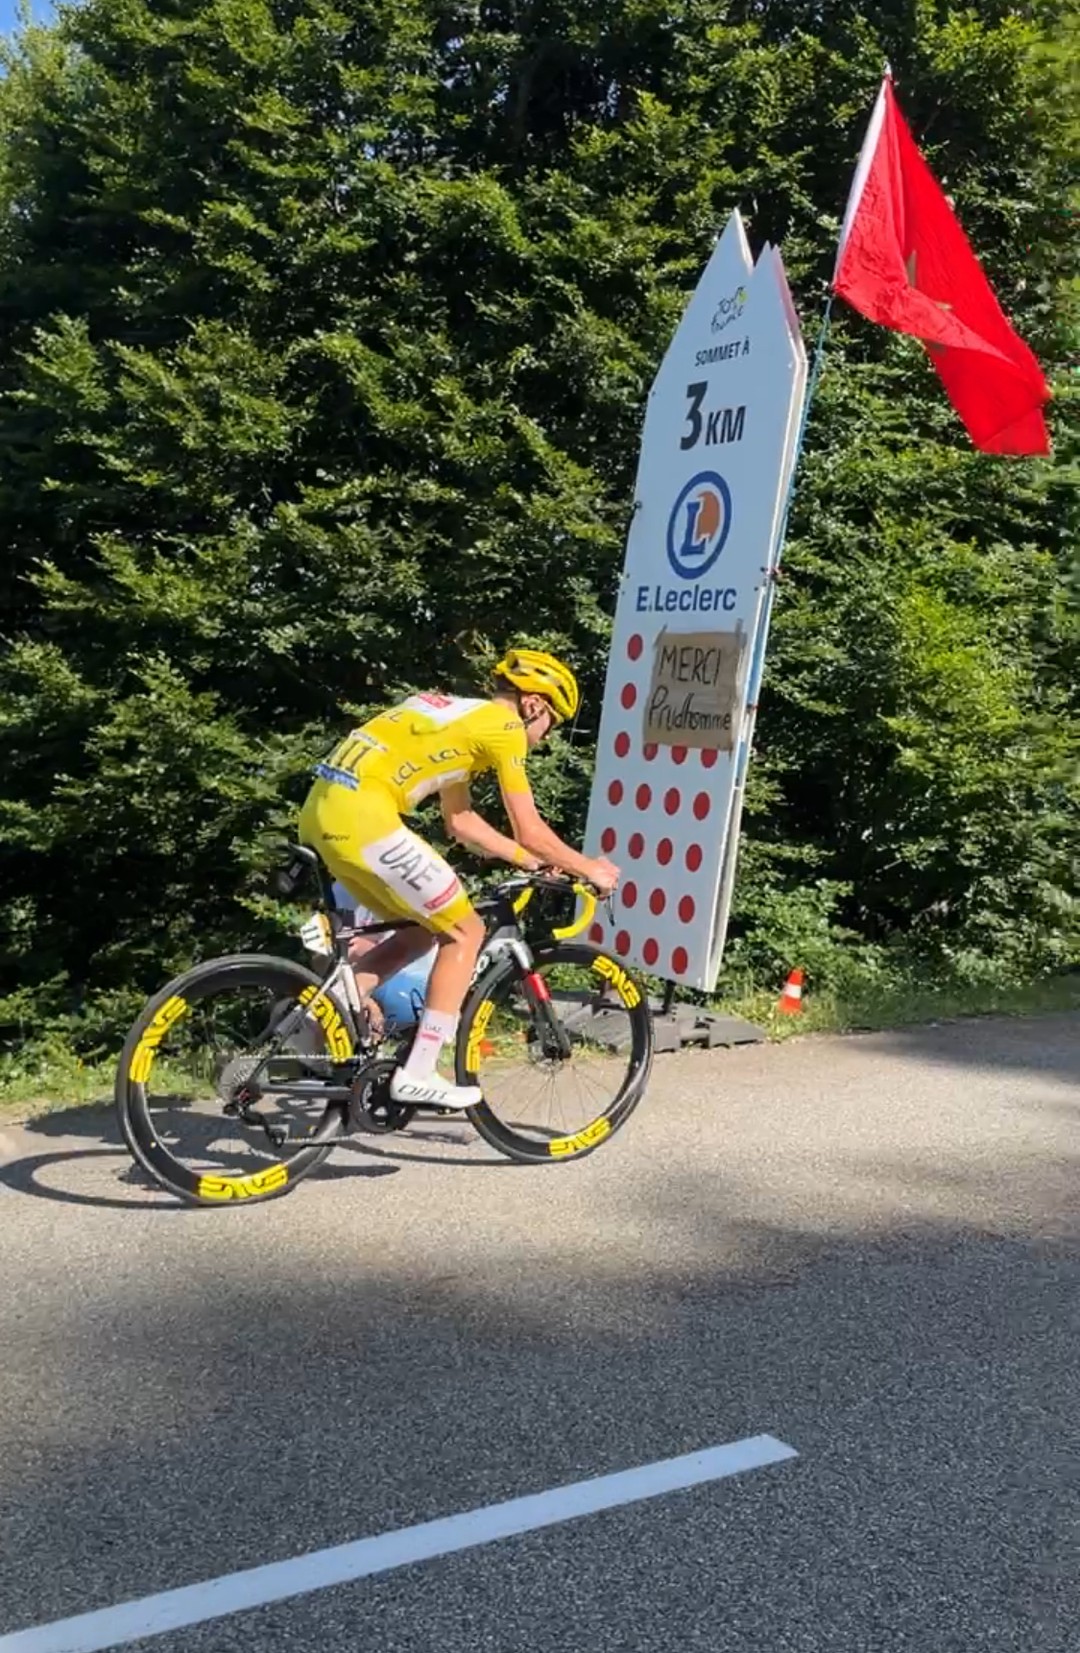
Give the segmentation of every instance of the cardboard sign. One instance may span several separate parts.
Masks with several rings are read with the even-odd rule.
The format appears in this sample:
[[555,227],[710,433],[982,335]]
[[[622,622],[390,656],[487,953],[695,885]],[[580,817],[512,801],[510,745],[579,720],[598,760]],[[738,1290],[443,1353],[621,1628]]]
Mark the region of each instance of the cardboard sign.
[[747,637],[740,624],[735,631],[673,633],[662,629],[654,639],[652,675],[644,706],[642,743],[731,752],[738,738],[744,677],[748,658]]

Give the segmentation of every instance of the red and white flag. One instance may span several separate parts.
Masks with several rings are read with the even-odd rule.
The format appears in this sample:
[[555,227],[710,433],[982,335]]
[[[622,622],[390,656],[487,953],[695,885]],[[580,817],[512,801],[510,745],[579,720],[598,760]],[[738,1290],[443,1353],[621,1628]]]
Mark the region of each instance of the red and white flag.
[[1010,325],[946,197],[923,158],[896,103],[891,77],[887,75],[878,95],[847,204],[833,280],[833,289],[869,319],[923,340],[952,403],[977,447],[986,452],[1044,456],[1051,448],[1042,409],[1051,395],[1036,357]]

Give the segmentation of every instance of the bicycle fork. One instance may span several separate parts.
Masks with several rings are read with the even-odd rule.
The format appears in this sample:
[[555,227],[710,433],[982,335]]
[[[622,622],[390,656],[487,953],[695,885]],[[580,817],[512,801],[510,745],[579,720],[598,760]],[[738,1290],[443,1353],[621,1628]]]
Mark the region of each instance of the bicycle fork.
[[543,1055],[548,1060],[567,1060],[571,1055],[572,1049],[569,1037],[555,1010],[547,983],[537,970],[530,949],[522,940],[516,939],[508,944],[522,971],[522,989]]

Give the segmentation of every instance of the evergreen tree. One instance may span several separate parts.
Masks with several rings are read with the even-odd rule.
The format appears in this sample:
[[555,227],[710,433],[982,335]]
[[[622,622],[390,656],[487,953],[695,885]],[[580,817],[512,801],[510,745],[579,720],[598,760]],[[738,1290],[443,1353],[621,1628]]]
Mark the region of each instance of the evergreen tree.
[[582,747],[541,761],[539,794],[569,834],[579,831],[646,390],[719,225],[739,205],[756,241],[779,240],[811,335],[829,278],[840,214],[884,57],[891,59],[906,112],[1011,313],[1055,379],[1055,461],[1017,465],[972,454],[917,344],[838,316],[800,478],[759,732],[732,958],[766,969],[797,945],[829,969],[837,925],[876,947],[911,947],[973,967],[994,956],[1030,970],[1076,957],[1077,621],[1068,579],[1078,531],[1075,428],[1077,136],[1063,6],[921,6],[629,0],[482,6],[423,0],[88,0],[51,28],[24,32],[0,88],[0,515],[7,547],[0,696],[0,937],[9,1034],[78,1014],[81,1040],[114,1035],[133,998],[191,958],[271,934],[276,917],[261,895],[268,832],[287,832],[309,765],[349,718],[418,685],[464,686],[515,636],[559,648],[581,669],[590,707]]

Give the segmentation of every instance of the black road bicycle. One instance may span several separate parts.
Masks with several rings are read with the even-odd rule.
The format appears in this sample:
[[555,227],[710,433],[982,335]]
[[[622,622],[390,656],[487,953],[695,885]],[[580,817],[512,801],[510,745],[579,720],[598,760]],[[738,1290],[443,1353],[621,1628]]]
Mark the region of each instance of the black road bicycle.
[[[410,1046],[416,1022],[374,1030],[361,1005],[347,952],[356,936],[377,936],[401,924],[348,925],[334,909],[330,877],[313,851],[296,847],[278,877],[277,893],[290,897],[312,873],[319,879],[320,899],[315,919],[330,951],[324,976],[288,958],[257,954],[230,955],[206,961],[172,980],[147,1002],[126,1039],[116,1077],[116,1105],[125,1142],[138,1163],[160,1187],[196,1205],[262,1200],[284,1194],[325,1159],[336,1141],[355,1132],[384,1133],[405,1129],[416,1114],[437,1115],[447,1110],[396,1103],[389,1095],[389,1077]],[[644,987],[618,959],[579,938],[596,908],[596,894],[560,875],[521,873],[505,879],[475,906],[485,920],[486,938],[461,1015],[455,1050],[455,1081],[482,1086],[483,1100],[465,1113],[482,1138],[513,1161],[551,1163],[581,1158],[606,1142],[627,1119],[645,1092],[653,1054],[651,1019]],[[577,921],[533,944],[526,939],[524,911],[538,890],[580,897]]]

